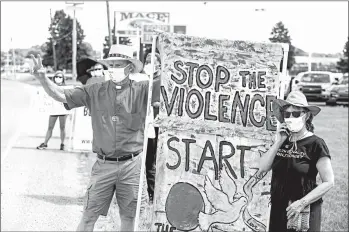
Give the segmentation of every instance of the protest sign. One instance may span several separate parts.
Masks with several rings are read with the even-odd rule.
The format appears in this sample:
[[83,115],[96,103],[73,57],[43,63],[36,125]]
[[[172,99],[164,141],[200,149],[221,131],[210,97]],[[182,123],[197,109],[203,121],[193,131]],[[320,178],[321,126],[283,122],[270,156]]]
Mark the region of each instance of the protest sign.
[[92,147],[93,133],[92,128],[91,115],[89,109],[86,107],[80,107],[75,109],[75,114],[73,132],[73,140],[72,147],[73,145],[73,150],[88,151],[92,151]]
[[65,109],[63,103],[59,102],[55,100],[46,93],[43,88],[37,88],[36,107],[39,113],[47,114],[48,115],[65,115],[72,114],[72,112],[68,110]]
[[244,41],[215,40],[161,32],[159,36],[158,46],[162,62],[160,114],[156,122],[160,129],[157,154],[156,175],[154,206],[150,231],[212,231],[267,231],[269,217],[270,187],[270,175],[257,175],[257,161],[270,147],[275,136],[276,125],[272,123],[272,102],[277,98],[279,89],[279,67],[283,55],[282,46],[278,44],[255,43]]

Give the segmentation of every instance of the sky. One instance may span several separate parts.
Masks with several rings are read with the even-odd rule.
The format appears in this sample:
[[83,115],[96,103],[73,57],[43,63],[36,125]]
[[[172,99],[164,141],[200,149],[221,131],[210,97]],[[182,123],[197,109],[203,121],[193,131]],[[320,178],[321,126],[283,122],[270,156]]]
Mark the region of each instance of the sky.
[[[293,45],[307,52],[332,53],[342,52],[343,48],[348,36],[348,1],[308,2],[299,1],[293,2],[257,2],[247,1],[243,2],[231,1],[208,1],[205,5],[204,1],[182,2],[169,1],[143,2],[130,1],[126,2],[116,1],[110,3],[111,23],[113,27],[113,11],[170,12],[170,24],[186,25],[188,35],[205,37],[215,39],[248,40],[253,41],[268,41],[272,27],[281,20],[289,31]],[[50,36],[48,30],[50,22],[50,8],[53,15],[56,10],[63,10],[72,16],[72,11],[68,10],[65,1],[1,1],[1,50],[5,51],[11,47],[20,48],[30,48],[31,46],[44,44]],[[76,16],[86,34],[85,41],[90,43],[94,50],[102,51],[104,39],[108,32],[107,24],[106,1],[85,1],[81,10],[76,12]],[[264,11],[258,11],[254,9],[264,9]]]

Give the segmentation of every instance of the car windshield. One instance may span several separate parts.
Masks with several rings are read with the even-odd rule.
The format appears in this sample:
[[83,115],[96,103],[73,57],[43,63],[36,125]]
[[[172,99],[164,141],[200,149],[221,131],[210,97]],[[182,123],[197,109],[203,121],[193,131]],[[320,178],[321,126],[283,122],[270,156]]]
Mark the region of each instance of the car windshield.
[[306,73],[308,74],[304,74],[301,81],[303,82],[307,82],[322,83],[330,83],[330,76],[329,74],[313,73]]
[[348,76],[344,77],[343,78],[340,83],[340,84],[344,85],[348,84]]

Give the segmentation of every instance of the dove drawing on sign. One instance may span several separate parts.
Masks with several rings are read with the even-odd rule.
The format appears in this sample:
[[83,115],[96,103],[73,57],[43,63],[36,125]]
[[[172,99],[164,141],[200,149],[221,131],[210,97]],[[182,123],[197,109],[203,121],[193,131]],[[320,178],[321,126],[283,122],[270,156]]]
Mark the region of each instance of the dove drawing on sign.
[[221,171],[221,175],[219,180],[219,184],[221,188],[221,189],[224,193],[228,193],[228,199],[229,203],[235,202],[234,201],[234,199],[237,189],[236,183],[230,175],[225,164],[223,167],[225,170],[226,171]]
[[210,180],[206,175],[204,185],[204,192],[207,198],[207,199],[215,210],[215,212],[211,214],[207,214],[203,212],[200,212],[199,217],[199,226],[202,231],[208,231],[212,224],[230,224],[238,220],[241,214],[244,207],[247,203],[247,198],[243,196],[233,201],[233,198],[236,192],[236,185],[233,179],[229,177],[225,168],[221,172],[220,189],[215,188]]

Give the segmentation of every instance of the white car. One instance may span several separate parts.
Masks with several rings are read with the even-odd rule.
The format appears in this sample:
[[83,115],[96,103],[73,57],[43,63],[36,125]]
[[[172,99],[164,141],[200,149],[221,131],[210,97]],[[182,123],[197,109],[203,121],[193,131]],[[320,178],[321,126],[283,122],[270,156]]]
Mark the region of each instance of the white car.
[[296,77],[292,82],[292,90],[298,90],[303,92],[305,96],[309,99],[318,99],[327,101],[330,96],[330,89],[333,84],[337,84],[339,80],[338,74],[330,72],[322,71],[310,71],[306,72],[299,73]]

